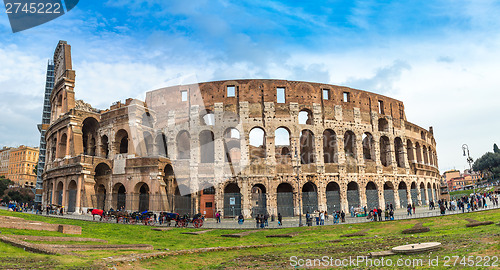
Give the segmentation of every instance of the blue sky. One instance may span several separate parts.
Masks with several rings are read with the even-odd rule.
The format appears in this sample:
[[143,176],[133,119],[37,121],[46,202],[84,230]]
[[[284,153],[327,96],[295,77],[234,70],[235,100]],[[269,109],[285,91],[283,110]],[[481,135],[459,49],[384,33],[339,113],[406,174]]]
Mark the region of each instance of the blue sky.
[[147,91],[168,85],[176,77],[193,74],[201,81],[241,78],[274,78],[320,82],[343,85],[391,96],[404,101],[408,120],[423,127],[434,126],[441,171],[452,168],[463,169],[467,164],[461,154],[461,144],[468,143],[475,158],[492,149],[492,145],[499,137],[500,129],[496,117],[500,114],[498,64],[500,60],[500,4],[495,1],[353,1],[176,1],[142,0],[82,1],[65,16],[45,24],[16,34],[12,34],[4,7],[0,7],[0,145],[38,145],[37,123],[41,120],[45,66],[59,40],[66,40],[72,45],[74,69],[77,73],[76,96],[98,108],[107,108],[112,102],[130,97],[142,99]]

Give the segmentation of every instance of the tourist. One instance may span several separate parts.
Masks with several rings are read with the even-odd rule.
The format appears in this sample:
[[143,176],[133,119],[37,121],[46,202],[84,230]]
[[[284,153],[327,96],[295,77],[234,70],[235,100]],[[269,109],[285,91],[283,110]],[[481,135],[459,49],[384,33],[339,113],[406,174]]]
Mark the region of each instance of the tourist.
[[267,212],[266,213],[263,217],[264,221],[264,226],[267,227],[268,227],[268,220],[269,216]]
[[382,209],[381,211],[380,206],[377,210],[378,216],[378,220],[381,221],[382,221]]
[[282,217],[281,213],[278,213],[278,225],[281,226],[282,226]]
[[407,207],[407,216],[411,216],[412,214],[412,208],[411,204],[408,204]]
[[390,210],[394,210],[393,205],[391,202],[389,208],[390,206]]
[[441,214],[442,215],[444,215],[446,211],[446,208],[444,204],[441,204],[440,208]]
[[354,208],[352,205],[350,209],[351,217],[354,217],[355,214],[353,213],[355,213]]
[[334,214],[334,218],[333,222],[334,224],[338,224],[339,222],[339,216],[338,212],[335,212]]
[[221,215],[220,211],[218,211],[215,216],[216,220],[216,223],[221,223]]
[[389,213],[390,219],[390,220],[394,220],[394,211],[392,208]]
[[342,209],[341,214],[341,219],[342,223],[345,223],[345,213]]
[[328,213],[327,211],[324,212],[325,216],[325,221],[327,222],[329,220]]
[[312,219],[310,213],[309,215],[309,211],[307,211],[306,216],[306,220],[307,226],[312,226]]
[[415,210],[416,210],[414,202],[412,206],[413,212],[413,214],[415,214]]
[[385,211],[385,219],[386,221],[389,220],[389,209],[386,208]]
[[240,214],[238,218],[238,224],[242,225],[244,221],[244,218],[242,214]]
[[324,225],[325,219],[325,215],[323,211],[321,211],[320,214],[320,225]]

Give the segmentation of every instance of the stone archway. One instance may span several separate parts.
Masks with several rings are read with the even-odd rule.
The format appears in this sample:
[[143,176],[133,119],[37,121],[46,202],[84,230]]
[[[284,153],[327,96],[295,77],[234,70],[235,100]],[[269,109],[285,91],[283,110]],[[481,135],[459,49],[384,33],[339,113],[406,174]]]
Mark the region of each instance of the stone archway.
[[388,181],[384,183],[384,199],[386,204],[386,208],[389,209],[391,204],[392,205],[394,210],[395,206],[394,189],[392,182]]
[[429,200],[428,194],[426,192],[425,185],[422,181],[420,184],[420,190],[422,205],[427,205]]
[[365,194],[366,192],[367,208],[369,209],[378,208],[379,204],[379,200],[377,187],[375,183],[373,181],[369,181],[366,186],[366,189]]
[[293,191],[293,187],[288,183],[281,183],[277,188],[277,209],[280,214],[285,217],[289,217],[294,216],[294,210]]
[[149,210],[150,206],[150,197],[149,195],[150,191],[149,186],[145,183],[139,183],[137,187],[138,188],[139,198],[138,210],[141,212]]
[[69,213],[71,213],[75,212],[76,207],[77,193],[77,186],[76,181],[73,180],[69,182],[68,189],[67,204],[68,208],[65,210]]
[[303,213],[306,214],[307,212],[312,213],[318,210],[318,195],[317,188],[315,184],[311,182],[308,182],[302,186],[302,201]]
[[329,182],[326,188],[326,192],[327,208],[328,213],[332,213],[337,211],[341,211],[340,187],[336,182],[332,181],[333,182]]
[[112,208],[114,206],[116,211],[122,209],[126,210],[126,203],[127,199],[126,194],[126,189],[124,185],[120,183],[117,183],[113,188]]
[[224,217],[236,217],[240,215],[242,210],[241,205],[241,200],[242,196],[241,195],[239,186],[235,183],[229,183],[224,189]]
[[413,181],[411,184],[411,188],[410,191],[412,202],[412,207],[413,205],[413,204],[418,205],[418,192],[416,182]]
[[267,198],[266,189],[264,185],[262,184],[256,184],[252,187],[251,192],[251,205],[252,209],[251,216],[254,217],[259,214],[267,214]]
[[358,207],[362,206],[360,204],[359,187],[357,183],[352,181],[348,183],[347,188],[347,195],[348,205],[348,209],[351,209],[351,207]]

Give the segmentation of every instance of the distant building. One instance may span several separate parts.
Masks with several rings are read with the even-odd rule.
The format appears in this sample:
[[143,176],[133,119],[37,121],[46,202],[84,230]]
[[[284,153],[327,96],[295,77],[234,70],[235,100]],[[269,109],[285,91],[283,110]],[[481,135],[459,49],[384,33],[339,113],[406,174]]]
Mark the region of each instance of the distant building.
[[11,180],[16,184],[23,187],[35,187],[36,181],[36,174],[35,170],[38,159],[39,152],[38,148],[31,147],[22,145],[18,148],[12,148],[9,155],[8,170],[7,178]]
[[473,185],[473,184],[478,182],[482,177],[481,173],[477,172],[472,172],[472,175],[469,170],[465,170],[463,174],[458,170],[450,170],[443,173],[442,180],[442,185],[446,185],[449,191],[457,190],[466,188]]
[[12,148],[8,147],[3,147],[0,151],[0,176],[2,176],[7,177],[9,172],[9,160],[10,152]]

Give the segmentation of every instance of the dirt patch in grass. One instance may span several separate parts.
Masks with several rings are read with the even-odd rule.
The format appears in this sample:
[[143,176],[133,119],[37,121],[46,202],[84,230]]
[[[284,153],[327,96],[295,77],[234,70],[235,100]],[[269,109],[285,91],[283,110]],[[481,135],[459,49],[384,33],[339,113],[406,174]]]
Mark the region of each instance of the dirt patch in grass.
[[413,234],[418,233],[429,232],[430,230],[430,228],[429,227],[425,227],[424,228],[423,223],[419,222],[420,223],[415,224],[412,228],[406,229],[401,232],[404,234]]
[[0,269],[53,269],[60,265],[57,261],[47,258],[31,258],[15,257],[11,258],[7,257],[2,257],[0,260]]
[[470,218],[465,219],[470,223],[465,225],[467,226],[465,227],[474,227],[486,225],[490,225],[494,223],[491,221],[485,221],[481,222]]

